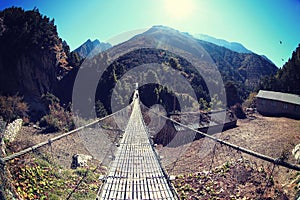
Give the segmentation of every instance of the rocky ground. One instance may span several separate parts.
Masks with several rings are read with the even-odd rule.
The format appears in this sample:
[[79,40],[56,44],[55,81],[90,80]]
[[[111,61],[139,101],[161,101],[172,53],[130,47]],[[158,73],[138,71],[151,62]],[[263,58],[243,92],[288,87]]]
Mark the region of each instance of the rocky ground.
[[273,177],[268,175],[270,172],[261,167],[256,169],[251,162],[243,160],[238,160],[234,162],[227,162],[220,166],[214,168],[210,171],[204,171],[182,175],[178,175],[173,182],[181,199],[241,199],[245,200],[256,199],[266,199],[287,200],[288,196],[280,186],[275,182]]
[[[201,139],[181,147],[174,148],[160,147],[157,149],[165,155],[162,160],[169,174],[177,176],[174,183],[181,195],[187,199],[211,199],[216,196],[216,199],[231,199],[230,197],[237,199],[255,199],[263,197],[271,199],[294,199],[298,191],[299,194],[300,179],[299,172],[276,166],[271,174],[273,165],[232,149],[223,145],[216,144],[206,139]],[[296,144],[300,143],[300,121],[292,119],[284,118],[267,117],[256,114],[244,120],[238,120],[237,127],[214,135],[216,137],[221,138],[229,142],[275,158],[285,158],[288,162],[292,163],[296,162],[292,155],[292,150]],[[272,184],[267,187],[264,196],[261,191],[265,190],[263,186],[268,184],[268,177],[272,178]],[[203,189],[203,185],[214,190],[209,196],[206,188]],[[178,159],[170,158],[173,162],[165,160],[175,155]],[[194,183],[189,186],[182,185],[182,182],[189,183]],[[219,168],[228,165],[220,172]],[[244,183],[239,180],[241,178],[246,179]],[[198,177],[206,176],[204,180]],[[217,187],[211,187],[216,183]],[[219,187],[221,183],[224,187]]]

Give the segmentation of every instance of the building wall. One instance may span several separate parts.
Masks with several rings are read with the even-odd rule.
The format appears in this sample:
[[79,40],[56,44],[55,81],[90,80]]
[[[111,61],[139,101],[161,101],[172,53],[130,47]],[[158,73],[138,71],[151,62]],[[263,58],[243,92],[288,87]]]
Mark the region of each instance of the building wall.
[[262,114],[264,115],[275,116],[284,116],[294,118],[300,118],[300,105],[293,104],[269,99],[257,98],[257,111]]

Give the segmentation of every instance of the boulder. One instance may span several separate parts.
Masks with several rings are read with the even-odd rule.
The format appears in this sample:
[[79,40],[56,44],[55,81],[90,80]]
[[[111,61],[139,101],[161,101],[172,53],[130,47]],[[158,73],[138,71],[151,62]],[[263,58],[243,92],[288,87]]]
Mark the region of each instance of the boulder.
[[83,154],[75,154],[74,156],[73,154],[72,164],[72,168],[83,167],[87,166],[88,161],[92,159],[92,156]]

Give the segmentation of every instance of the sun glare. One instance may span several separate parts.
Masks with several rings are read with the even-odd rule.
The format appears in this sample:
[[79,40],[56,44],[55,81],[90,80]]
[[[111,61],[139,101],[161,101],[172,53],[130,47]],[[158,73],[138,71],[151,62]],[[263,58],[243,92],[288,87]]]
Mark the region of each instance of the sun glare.
[[192,14],[195,7],[195,5],[194,0],[166,0],[164,1],[165,5],[165,9],[169,17],[177,19],[185,19],[189,17]]

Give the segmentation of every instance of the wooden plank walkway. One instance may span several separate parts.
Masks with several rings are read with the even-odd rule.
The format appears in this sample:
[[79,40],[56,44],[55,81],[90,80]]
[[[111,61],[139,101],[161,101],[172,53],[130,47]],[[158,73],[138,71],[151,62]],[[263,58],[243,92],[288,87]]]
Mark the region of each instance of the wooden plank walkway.
[[153,199],[170,200],[176,200],[178,199],[164,173],[149,138],[148,132],[143,120],[140,107],[138,92],[136,89],[134,96],[133,109],[126,129],[115,156],[115,158],[111,166],[102,186],[98,192],[97,199],[106,200],[142,199],[147,200]]

